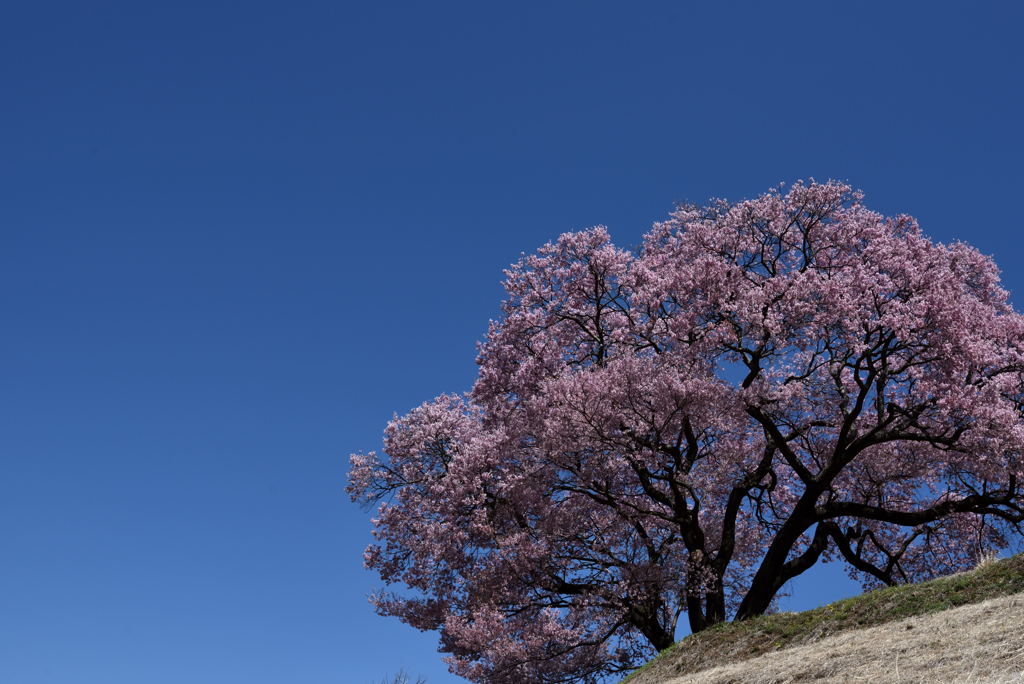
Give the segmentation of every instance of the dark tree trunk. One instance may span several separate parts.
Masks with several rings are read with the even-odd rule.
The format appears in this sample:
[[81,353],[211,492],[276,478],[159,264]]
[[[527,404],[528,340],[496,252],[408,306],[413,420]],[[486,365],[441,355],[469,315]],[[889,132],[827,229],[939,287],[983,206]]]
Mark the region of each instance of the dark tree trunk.
[[650,605],[639,607],[634,606],[630,611],[630,621],[647,639],[659,652],[673,645],[675,641],[674,637],[675,627],[674,619],[669,625],[663,625],[658,618],[660,610]]
[[802,534],[815,524],[814,505],[818,493],[808,489],[770,545],[752,581],[749,589],[740,604],[735,619],[742,620],[761,615],[769,608],[774,597],[785,582],[807,569],[821,554],[827,539],[824,534],[816,533],[814,542],[808,552],[799,558],[787,563],[787,559]]
[[702,590],[696,580],[690,585],[696,588],[687,594],[686,600],[687,608],[687,614],[691,633],[696,633],[726,620],[724,583],[722,577],[716,575],[711,582],[710,586]]
[[705,619],[702,602],[699,595],[688,593],[686,601],[687,607],[687,615],[691,633],[697,633],[709,626]]
[[726,617],[725,610],[725,595],[723,579],[720,577],[716,577],[712,585],[707,591],[705,595],[705,618],[706,626],[711,626],[725,621]]
[[672,646],[675,642],[674,633],[668,631],[656,621],[654,621],[645,627],[640,628],[642,632],[652,645],[660,652]]

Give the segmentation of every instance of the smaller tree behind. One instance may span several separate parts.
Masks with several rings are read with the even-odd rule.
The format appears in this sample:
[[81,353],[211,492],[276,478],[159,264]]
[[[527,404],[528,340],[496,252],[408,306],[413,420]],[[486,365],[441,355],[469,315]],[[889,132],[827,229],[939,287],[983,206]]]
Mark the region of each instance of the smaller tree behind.
[[[401,670],[392,678],[385,677],[380,684],[414,684],[414,682],[404,670]],[[415,684],[426,684],[427,680],[423,677],[419,677],[415,680]]]
[[656,224],[637,254],[615,248],[603,227],[562,236],[508,270],[502,321],[493,323],[479,355],[479,378],[468,397],[443,396],[388,424],[384,455],[353,455],[349,489],[354,499],[381,503],[366,561],[388,584],[403,583],[412,593],[376,595],[377,609],[421,629],[438,630],[453,671],[477,682],[592,682],[630,669],[673,642],[677,619],[685,612],[692,631],[765,612],[783,584],[822,559],[841,559],[868,584],[908,582],[967,567],[986,549],[1002,547],[1024,519],[1021,479],[1024,320],[1010,305],[993,262],[965,244],[936,245],[906,216],[887,218],[863,208],[860,195],[840,183],[808,184],[743,202],[680,207],[667,222]]

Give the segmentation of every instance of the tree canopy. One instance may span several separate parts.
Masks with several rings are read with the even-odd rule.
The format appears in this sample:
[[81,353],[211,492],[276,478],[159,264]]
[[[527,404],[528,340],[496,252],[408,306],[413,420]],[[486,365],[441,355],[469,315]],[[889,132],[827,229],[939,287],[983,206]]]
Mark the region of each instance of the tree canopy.
[[743,202],[678,207],[668,220],[654,225],[635,252],[615,247],[604,227],[563,235],[506,271],[507,300],[480,347],[478,380],[466,396],[441,395],[387,425],[383,453],[353,454],[349,490],[355,500],[380,503],[366,562],[387,584],[406,587],[374,596],[377,610],[423,630],[437,630],[453,672],[479,682],[593,682],[629,670],[673,642],[678,618],[685,615],[693,632],[728,619],[744,619],[767,611],[784,584],[821,560],[839,560],[868,585],[910,582],[966,568],[983,552],[1006,546],[1024,519],[1022,447],[1024,440],[1024,319],[1012,307],[993,261],[966,244],[935,244],[910,216],[886,217],[863,207],[861,194],[844,184],[809,182]]

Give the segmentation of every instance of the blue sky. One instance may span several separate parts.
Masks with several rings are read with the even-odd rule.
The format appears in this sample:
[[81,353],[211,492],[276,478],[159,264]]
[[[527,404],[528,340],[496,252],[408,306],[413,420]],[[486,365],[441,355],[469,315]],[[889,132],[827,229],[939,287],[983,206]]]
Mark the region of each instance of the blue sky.
[[[348,452],[376,448],[386,420],[439,393],[468,389],[474,377],[475,344],[499,309],[501,268],[563,231],[606,223],[619,244],[632,245],[679,200],[749,197],[795,178],[843,178],[866,191],[869,207],[916,215],[936,240],[966,239],[996,257],[1011,291],[1024,292],[1021,204],[1024,47],[1019,3],[485,3],[205,2],[10,3],[0,23],[0,360],[0,680],[20,684],[373,683],[402,667],[437,684],[456,681],[442,665],[434,637],[374,615],[365,598],[377,581],[360,567],[370,517],[343,494]],[[804,608],[857,591],[840,573],[825,570],[800,579],[788,608]]]

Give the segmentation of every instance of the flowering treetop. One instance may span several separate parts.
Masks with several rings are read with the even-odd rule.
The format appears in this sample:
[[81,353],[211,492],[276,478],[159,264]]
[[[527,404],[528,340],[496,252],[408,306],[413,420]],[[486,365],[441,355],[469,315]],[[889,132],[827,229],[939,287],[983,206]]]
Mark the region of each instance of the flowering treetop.
[[393,421],[386,430],[384,454],[353,455],[350,488],[353,498],[381,502],[366,562],[389,584],[402,583],[413,591],[375,596],[377,609],[422,629],[438,629],[453,671],[475,681],[594,681],[629,669],[672,642],[678,617],[685,612],[692,630],[765,612],[784,584],[820,560],[840,559],[869,584],[908,582],[963,568],[984,550],[1007,545],[1007,533],[1024,522],[1021,447],[1024,442],[1024,319],[1012,309],[993,262],[965,244],[934,244],[909,216],[885,217],[863,207],[861,195],[842,183],[811,183],[743,202],[681,207],[649,232],[636,254],[614,247],[604,227],[563,235],[506,271],[507,301],[480,348],[478,380],[467,397],[444,395]]

